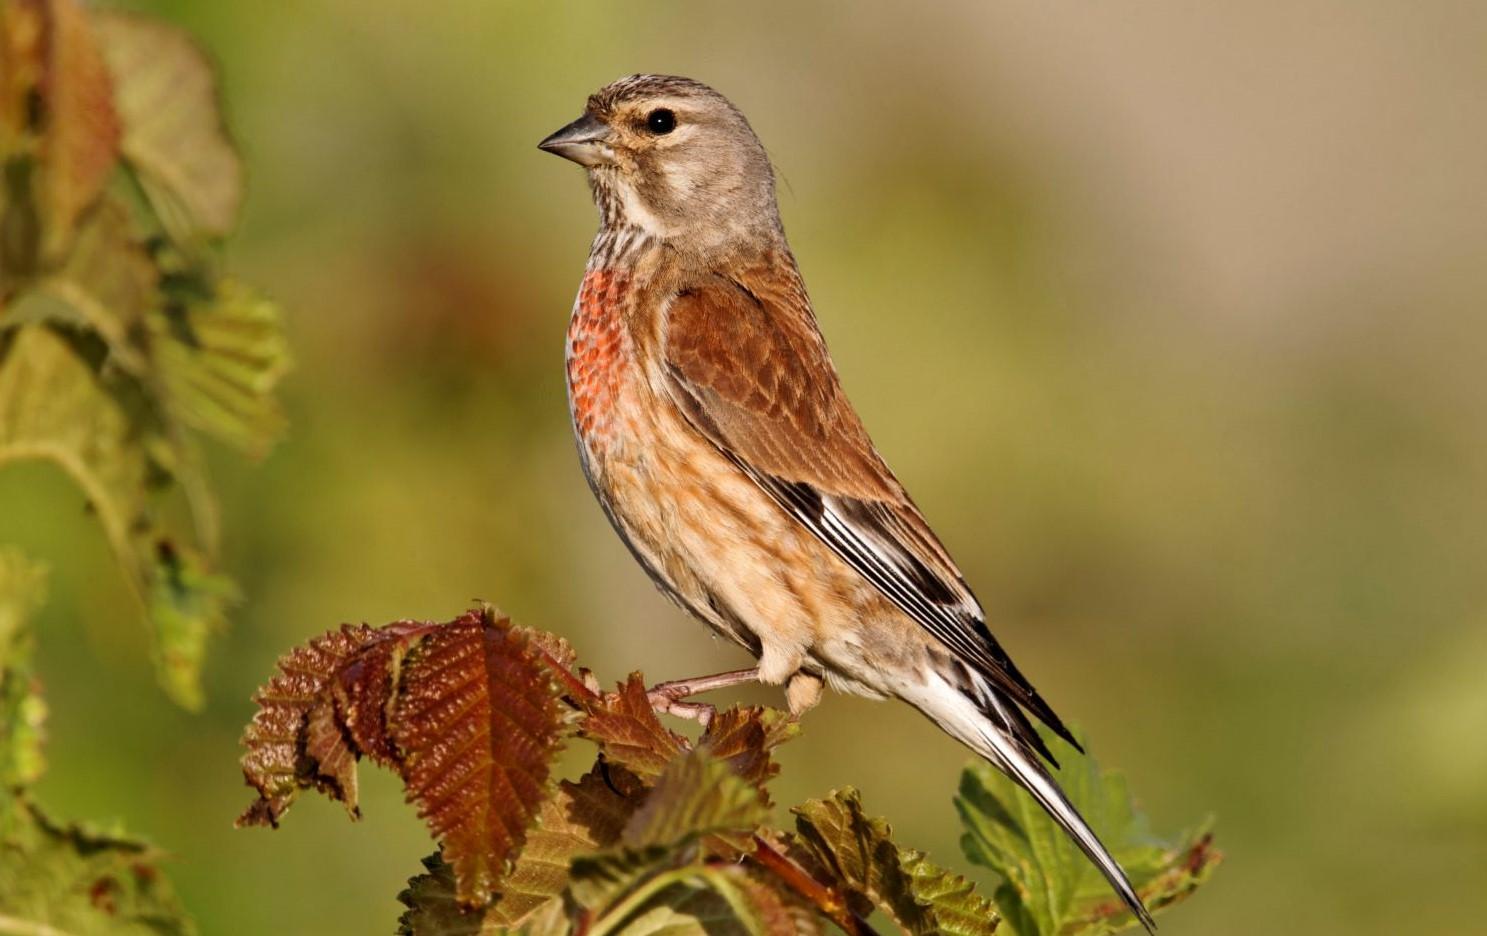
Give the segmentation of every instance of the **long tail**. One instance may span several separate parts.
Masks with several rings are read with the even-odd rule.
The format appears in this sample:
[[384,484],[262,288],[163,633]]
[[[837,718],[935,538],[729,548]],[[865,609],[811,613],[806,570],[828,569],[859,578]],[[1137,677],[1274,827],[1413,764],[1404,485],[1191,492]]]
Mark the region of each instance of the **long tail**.
[[1021,728],[1031,730],[1023,714],[989,690],[982,705],[933,672],[921,689],[903,695],[941,728],[996,766],[1023,787],[1071,838],[1108,881],[1112,888],[1150,934],[1155,932],[1155,922],[1119,864],[1114,859],[1037,758],[1031,747],[1011,733]]

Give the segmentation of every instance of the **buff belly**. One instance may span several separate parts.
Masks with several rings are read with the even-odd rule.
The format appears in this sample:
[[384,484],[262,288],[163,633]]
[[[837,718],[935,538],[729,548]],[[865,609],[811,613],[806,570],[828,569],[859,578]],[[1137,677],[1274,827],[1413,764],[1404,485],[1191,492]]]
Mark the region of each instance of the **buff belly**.
[[666,591],[711,626],[759,656],[761,682],[782,683],[801,669],[818,674],[839,690],[875,697],[898,694],[900,680],[916,678],[924,663],[924,641],[920,629],[694,431],[673,407],[631,407],[622,393],[614,433],[602,446],[587,447],[586,458],[595,485],[617,529]]

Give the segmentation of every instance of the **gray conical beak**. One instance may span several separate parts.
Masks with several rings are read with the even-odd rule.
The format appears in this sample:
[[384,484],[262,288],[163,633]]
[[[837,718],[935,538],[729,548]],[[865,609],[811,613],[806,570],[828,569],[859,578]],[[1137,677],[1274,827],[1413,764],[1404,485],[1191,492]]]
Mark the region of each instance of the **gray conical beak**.
[[612,163],[612,152],[608,145],[609,127],[596,117],[588,113],[548,136],[538,144],[540,149],[558,155],[587,167]]

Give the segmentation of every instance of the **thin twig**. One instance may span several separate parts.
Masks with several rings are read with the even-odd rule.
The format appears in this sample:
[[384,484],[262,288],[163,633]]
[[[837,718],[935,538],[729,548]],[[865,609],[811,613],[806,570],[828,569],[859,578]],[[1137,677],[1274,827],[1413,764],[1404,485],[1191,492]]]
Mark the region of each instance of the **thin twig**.
[[853,912],[840,892],[819,882],[787,856],[776,850],[768,840],[756,834],[754,838],[755,850],[750,857],[755,862],[775,875],[784,884],[819,910],[840,927],[847,936],[878,936],[872,926]]

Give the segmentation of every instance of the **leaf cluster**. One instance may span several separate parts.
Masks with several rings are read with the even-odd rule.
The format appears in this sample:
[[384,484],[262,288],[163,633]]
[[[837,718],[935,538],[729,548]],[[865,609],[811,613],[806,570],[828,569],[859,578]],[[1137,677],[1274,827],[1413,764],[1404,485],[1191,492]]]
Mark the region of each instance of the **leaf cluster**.
[[196,436],[209,434],[254,456],[266,451],[283,427],[272,392],[289,361],[277,308],[223,272],[211,248],[235,222],[242,193],[242,168],[222,125],[210,63],[187,35],[175,28],[141,16],[85,9],[74,0],[3,0],[0,4],[0,350],[0,466],[23,460],[49,461],[73,479],[102,527],[151,629],[156,670],[165,692],[188,708],[200,705],[199,669],[209,633],[219,625],[236,588],[215,570],[218,519]]
[[[1114,932],[1134,922],[1054,827],[1020,790],[977,765],[966,770],[959,803],[969,858],[996,871],[1005,883],[988,900],[968,880],[895,841],[889,823],[868,813],[850,787],[795,807],[790,829],[771,828],[768,783],[779,770],[773,752],[800,731],[795,719],[771,708],[738,706],[713,713],[695,740],[669,728],[656,714],[672,700],[654,698],[638,672],[605,692],[559,637],[515,625],[487,606],[443,624],[403,621],[379,628],[347,625],[312,640],[281,658],[278,673],[254,697],[259,707],[243,736],[245,778],[257,794],[238,824],[276,826],[302,790],[319,790],[358,816],[356,762],[361,756],[396,772],[439,847],[399,896],[406,907],[399,931],[416,936],[464,934],[647,934],[873,932],[872,919],[884,918],[906,933],[986,936],[999,928],[1027,936]],[[1154,910],[1169,905],[1196,888],[1219,859],[1204,837],[1169,846],[1151,840],[1120,779],[1084,761],[1068,792],[1124,858]],[[575,779],[551,775],[558,752],[575,737],[597,748],[593,767]]]
[[[149,18],[91,9],[74,0],[0,0],[0,468],[25,460],[53,464],[74,482],[110,544],[150,632],[157,678],[170,698],[189,708],[201,704],[200,668],[208,636],[220,623],[236,587],[216,571],[217,517],[197,438],[209,434],[253,456],[264,453],[283,427],[272,393],[288,362],[277,307],[223,273],[213,251],[235,222],[242,193],[242,167],[222,126],[212,68],[185,33]],[[185,934],[194,931],[157,866],[160,855],[148,845],[120,833],[53,821],[29,792],[42,773],[45,706],[33,667],[31,614],[41,602],[46,569],[13,547],[0,545],[0,932]]]

